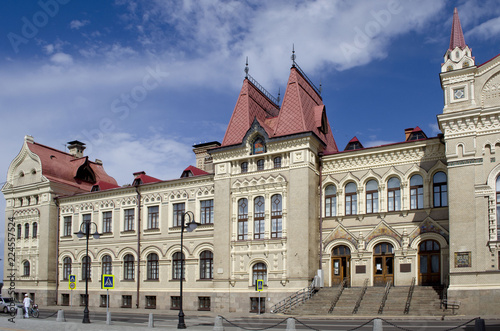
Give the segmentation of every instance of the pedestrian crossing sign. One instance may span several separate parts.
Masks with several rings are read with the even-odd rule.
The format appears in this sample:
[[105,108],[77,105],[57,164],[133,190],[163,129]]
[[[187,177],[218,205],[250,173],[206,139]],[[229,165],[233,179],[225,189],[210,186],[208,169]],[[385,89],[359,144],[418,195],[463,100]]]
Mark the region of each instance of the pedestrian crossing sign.
[[103,274],[102,277],[101,285],[102,289],[114,289],[114,275],[107,275]]
[[76,288],[76,275],[69,275],[69,289],[72,290]]

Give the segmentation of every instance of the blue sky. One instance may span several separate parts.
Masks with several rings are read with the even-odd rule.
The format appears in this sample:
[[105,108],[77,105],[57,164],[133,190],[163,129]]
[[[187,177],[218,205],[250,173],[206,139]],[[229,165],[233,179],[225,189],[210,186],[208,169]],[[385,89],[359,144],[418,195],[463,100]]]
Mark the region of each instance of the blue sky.
[[[32,135],[37,142],[64,150],[66,142],[76,139],[86,142],[90,158],[103,160],[105,168],[121,185],[132,182],[132,172],[144,170],[150,175],[164,180],[179,177],[183,169],[194,162],[192,144],[222,139],[244,77],[245,57],[249,58],[250,74],[275,96],[280,88],[282,97],[291,65],[290,54],[294,44],[298,63],[316,85],[322,84],[322,94],[337,145],[341,150],[354,135],[366,146],[403,141],[405,128],[419,126],[431,137],[438,133],[436,117],[442,110],[442,93],[439,81],[440,66],[449,43],[453,7],[458,8],[466,40],[479,65],[500,53],[500,8],[496,1],[447,1],[433,0],[411,1],[383,0],[361,1],[292,1],[288,0],[258,1],[133,0],[99,1],[56,0],[22,1],[3,1],[0,13],[0,109],[3,126],[0,132],[0,183],[5,182],[8,166],[21,148],[25,134]],[[0,209],[4,210],[5,203],[1,198]]]

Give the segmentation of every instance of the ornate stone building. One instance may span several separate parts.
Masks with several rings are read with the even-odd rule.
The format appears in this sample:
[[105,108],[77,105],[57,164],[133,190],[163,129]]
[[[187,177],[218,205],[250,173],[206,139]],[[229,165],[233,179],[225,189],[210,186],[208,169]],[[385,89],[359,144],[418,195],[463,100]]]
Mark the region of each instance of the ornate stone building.
[[[495,155],[500,145],[500,56],[478,66],[464,39],[458,16],[455,10],[449,49],[445,53],[440,77],[444,95],[444,112],[437,117],[442,134],[430,138],[418,127],[401,130],[402,142],[365,149],[355,136],[341,152],[335,142],[320,93],[294,61],[281,105],[247,73],[223,141],[195,145],[196,167],[189,166],[178,179],[164,181],[148,176],[143,172],[135,173],[132,185],[120,186],[104,172],[101,161],[90,162],[83,154],[84,146],[78,141],[72,142],[69,154],[36,143],[27,135],[20,153],[9,167],[7,182],[2,190],[7,201],[6,217],[12,220],[16,238],[16,293],[29,293],[44,304],[75,305],[84,302],[85,277],[89,282],[89,302],[91,306],[105,306],[105,293],[100,284],[101,274],[114,274],[116,283],[110,297],[111,307],[144,307],[160,309],[177,309],[179,304],[179,284],[184,256],[184,306],[185,310],[240,311],[257,311],[258,298],[253,285],[261,278],[266,286],[263,295],[266,310],[288,295],[308,286],[317,274],[321,286],[332,287],[345,280],[349,286],[385,286],[389,281],[395,286],[407,286],[414,282],[419,286],[448,285],[448,298],[461,300],[464,309],[471,313],[498,313],[500,298],[500,164]],[[85,254],[85,238],[79,239],[75,234],[86,221],[95,223],[101,238],[89,240],[89,255]],[[193,232],[184,232],[184,247],[180,247],[181,221],[188,210],[200,224]],[[69,275],[76,275],[76,290],[68,289]],[[9,275],[10,267],[6,265],[4,275]]]

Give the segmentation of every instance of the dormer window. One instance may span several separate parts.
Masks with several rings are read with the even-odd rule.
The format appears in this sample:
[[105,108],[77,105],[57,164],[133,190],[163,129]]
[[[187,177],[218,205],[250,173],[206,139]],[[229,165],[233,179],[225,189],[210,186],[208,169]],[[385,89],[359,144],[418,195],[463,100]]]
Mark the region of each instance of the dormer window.
[[455,55],[456,53],[456,58],[459,59],[459,53],[457,50],[456,52]]
[[265,153],[265,146],[264,142],[262,138],[259,137],[255,139],[253,145],[253,154],[258,154]]
[[246,162],[242,162],[240,166],[241,168],[241,173],[247,173],[248,171],[248,163]]

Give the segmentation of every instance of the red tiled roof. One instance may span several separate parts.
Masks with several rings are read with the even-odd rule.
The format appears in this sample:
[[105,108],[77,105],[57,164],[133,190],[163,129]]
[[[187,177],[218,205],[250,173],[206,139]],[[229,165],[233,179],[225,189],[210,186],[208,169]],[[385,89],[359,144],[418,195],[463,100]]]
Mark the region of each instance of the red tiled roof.
[[143,171],[140,172],[137,172],[133,174],[135,177],[133,183],[133,185],[136,185],[136,183],[139,179],[140,181],[137,185],[153,183],[162,181],[162,180],[152,177],[148,175]]
[[454,9],[454,10],[452,27],[450,41],[449,50],[454,50],[457,46],[463,49],[467,46],[466,45],[461,25],[459,17],[457,8]]
[[[182,174],[181,177],[190,177],[204,175],[208,175],[209,173],[205,171],[191,165],[185,169]],[[191,172],[192,176],[188,176],[187,173]]]
[[[270,138],[278,137],[307,132],[314,132],[326,146],[325,152],[336,152],[337,148],[326,114],[325,107],[320,96],[294,65],[291,70],[281,109],[264,96],[251,82],[245,79],[225,135],[222,146],[240,144],[255,119],[260,123]],[[322,122],[324,116],[326,123]]]
[[95,187],[98,187],[98,191],[102,191],[117,188],[121,187],[120,186],[109,183],[103,181],[99,181],[93,185],[93,191]]
[[256,118],[261,126],[265,129],[269,136],[271,135],[272,129],[266,122],[267,118],[275,117],[279,111],[278,107],[273,103],[256,87],[247,79],[245,79],[239,96],[227,129],[221,146],[227,146],[241,143],[243,138],[255,119]]
[[350,143],[355,142],[359,142],[358,138],[355,136],[348,142]]
[[85,191],[90,191],[94,183],[87,182],[76,178],[77,171],[82,166],[86,164],[91,168],[94,173],[96,182],[103,182],[118,186],[115,179],[106,173],[102,165],[88,160],[88,157],[76,158],[72,155],[35,142],[26,144],[30,150],[40,158],[42,170],[42,175],[51,181],[62,183],[77,187]]

